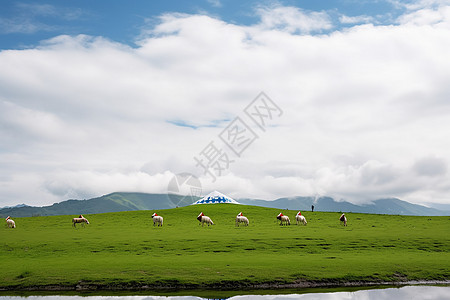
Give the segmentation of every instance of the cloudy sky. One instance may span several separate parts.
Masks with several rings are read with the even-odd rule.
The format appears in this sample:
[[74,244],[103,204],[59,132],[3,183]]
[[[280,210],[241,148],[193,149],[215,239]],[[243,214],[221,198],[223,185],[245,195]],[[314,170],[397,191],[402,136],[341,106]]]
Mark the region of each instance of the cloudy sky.
[[395,197],[415,203],[450,203],[450,1],[438,0],[401,1],[391,0],[367,1],[345,0],[323,1],[236,1],[232,0],[186,1],[2,1],[0,12],[0,207],[22,203],[30,205],[47,205],[69,199],[85,199],[117,191],[165,193],[175,174],[189,173],[199,177],[203,195],[215,189],[235,198],[275,199],[286,196],[327,196],[358,203],[385,197]]

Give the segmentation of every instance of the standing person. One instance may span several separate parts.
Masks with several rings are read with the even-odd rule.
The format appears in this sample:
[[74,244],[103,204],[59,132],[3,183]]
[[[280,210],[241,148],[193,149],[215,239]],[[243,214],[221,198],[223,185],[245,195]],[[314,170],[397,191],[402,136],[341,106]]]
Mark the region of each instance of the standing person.
[[314,205],[312,205],[311,207],[312,209],[312,213],[314,210]]

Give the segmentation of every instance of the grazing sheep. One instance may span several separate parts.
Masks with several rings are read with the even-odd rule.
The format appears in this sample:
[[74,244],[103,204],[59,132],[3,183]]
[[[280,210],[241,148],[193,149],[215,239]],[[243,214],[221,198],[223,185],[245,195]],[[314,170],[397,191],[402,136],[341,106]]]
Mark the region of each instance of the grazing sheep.
[[199,225],[201,224],[203,228],[205,222],[206,224],[207,222],[208,226],[210,225],[214,225],[214,224],[211,219],[207,216],[204,215],[202,211],[198,216],[197,219],[200,223]]
[[236,226],[239,226],[239,223],[244,223],[246,227],[247,226],[249,225],[249,221],[247,217],[243,216],[242,212],[241,212],[237,215],[236,220]]
[[345,226],[347,226],[347,219],[344,213],[340,216],[339,220],[344,223],[342,224]]
[[152,216],[153,222],[154,227],[157,223],[158,226],[163,226],[163,217],[158,215],[155,212]]
[[6,220],[7,226],[9,228],[14,228],[16,227],[15,222],[16,221],[13,221],[10,217],[9,215],[5,220]]
[[278,220],[280,220],[280,225],[284,225],[282,224],[285,223],[285,225],[290,225],[290,221],[289,217],[284,215],[281,212],[277,217]]
[[72,219],[73,227],[76,227],[76,223],[81,223],[84,228],[85,223],[86,224],[89,224],[89,221],[81,215],[80,216],[82,217],[74,218]]
[[296,224],[297,226],[300,222],[304,224],[302,225],[307,225],[307,223],[306,218],[302,215],[300,211],[299,211],[296,216]]

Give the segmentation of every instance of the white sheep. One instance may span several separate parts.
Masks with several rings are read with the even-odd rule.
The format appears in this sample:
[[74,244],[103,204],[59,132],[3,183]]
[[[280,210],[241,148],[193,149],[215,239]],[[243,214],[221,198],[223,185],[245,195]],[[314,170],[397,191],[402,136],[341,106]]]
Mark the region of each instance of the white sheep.
[[300,211],[299,211],[296,216],[296,224],[297,226],[300,222],[304,224],[302,225],[307,225],[307,223],[306,218],[302,215]]
[[6,219],[7,226],[10,228],[14,228],[16,227],[15,223],[10,217],[9,215]]
[[199,225],[201,224],[203,228],[205,222],[206,224],[207,222],[208,226],[210,225],[214,225],[214,224],[210,217],[204,215],[202,211],[198,216],[197,219],[200,223]]
[[85,223],[86,224],[90,224],[88,220],[84,217],[81,214],[80,217],[76,218],[74,218],[72,219],[73,227],[76,227],[76,223],[81,223],[84,228]]
[[289,217],[284,215],[281,212],[277,217],[278,220],[280,220],[280,225],[284,225],[283,224],[284,221],[285,225],[290,225],[290,221]]
[[152,216],[153,222],[154,227],[157,223],[158,226],[163,226],[163,217],[158,215],[155,212]]
[[347,226],[347,219],[344,213],[340,216],[339,220],[344,223],[342,224],[345,226]]
[[236,220],[236,226],[239,226],[239,223],[244,223],[245,226],[248,226],[249,225],[249,221],[247,217],[243,216],[242,212],[241,212],[237,215]]

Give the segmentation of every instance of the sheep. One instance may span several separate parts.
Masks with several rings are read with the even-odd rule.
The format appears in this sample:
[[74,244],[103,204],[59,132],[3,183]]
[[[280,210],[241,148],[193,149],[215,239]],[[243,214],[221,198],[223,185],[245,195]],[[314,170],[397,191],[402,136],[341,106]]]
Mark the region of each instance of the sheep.
[[76,227],[76,223],[81,223],[84,228],[85,223],[86,224],[90,224],[88,220],[81,215],[79,216],[81,217],[75,218],[72,219],[73,227],[77,228]]
[[153,221],[153,223],[154,227],[157,223],[157,226],[163,226],[163,217],[158,215],[156,214],[158,213],[153,213],[152,217]]
[[199,225],[201,224],[203,228],[205,222],[206,224],[207,222],[208,226],[210,225],[214,225],[213,221],[210,218],[210,217],[204,215],[202,211],[198,216],[197,219],[200,223]]
[[242,212],[241,212],[237,215],[236,220],[236,226],[240,227],[239,226],[239,223],[244,223],[246,227],[247,226],[249,225],[249,221],[247,217],[243,216]]
[[9,215],[5,220],[6,220],[7,226],[9,228],[16,228],[15,221],[13,221],[10,217]]
[[290,221],[289,217],[284,215],[281,212],[277,217],[278,220],[280,220],[280,225],[284,225],[283,224],[284,221],[285,225],[290,225]]
[[343,225],[346,226],[347,226],[347,219],[344,213],[343,212],[339,219],[342,223],[343,221]]
[[296,225],[300,224],[298,223],[300,222],[304,224],[302,225],[307,225],[307,223],[306,219],[301,213],[301,211],[299,211],[296,216]]

